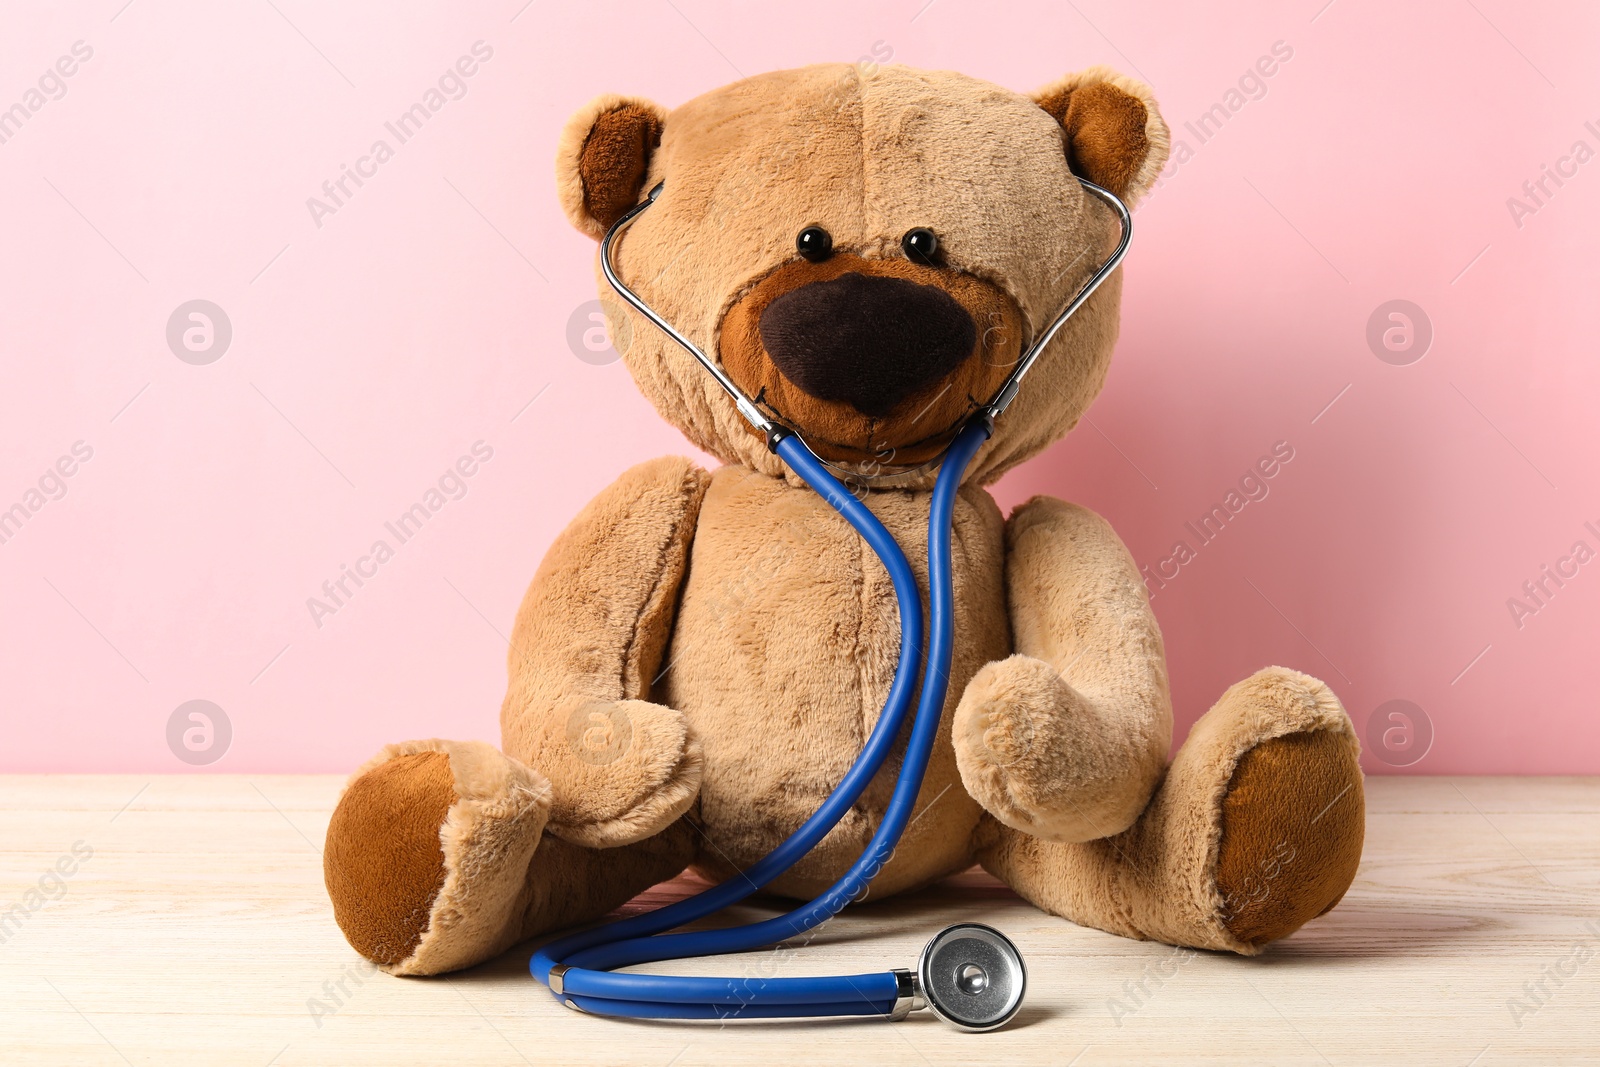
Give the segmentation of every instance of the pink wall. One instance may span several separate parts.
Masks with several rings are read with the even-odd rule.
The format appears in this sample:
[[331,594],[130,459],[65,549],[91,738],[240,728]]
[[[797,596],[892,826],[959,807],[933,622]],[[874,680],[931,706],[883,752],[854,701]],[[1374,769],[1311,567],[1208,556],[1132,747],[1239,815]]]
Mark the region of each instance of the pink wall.
[[[1576,142],[1600,151],[1600,85],[1593,6],[1358,0],[1182,5],[1136,13],[1110,0],[1006,5],[958,0],[739,5],[690,0],[625,4],[243,4],[104,0],[86,5],[9,5],[0,28],[0,107],[39,105],[0,147],[0,316],[7,388],[0,395],[0,506],[42,504],[0,549],[5,770],[347,770],[386,741],[418,736],[496,737],[506,630],[543,548],[578,507],[629,463],[687,447],[637,396],[621,366],[582,361],[568,345],[569,321],[593,296],[590,242],[568,228],[552,195],[551,150],[566,115],[600,91],[638,92],[670,105],[746,73],[880,53],[913,65],[955,68],[1022,90],[1102,61],[1152,82],[1187,156],[1139,213],[1119,355],[1091,423],[1001,484],[1004,505],[1046,491],[1087,503],[1112,519],[1140,563],[1169,574],[1156,596],[1184,727],[1229,684],[1265,663],[1289,663],[1330,679],[1361,727],[1390,700],[1422,709],[1365,757],[1372,772],[1600,772],[1592,671],[1600,625],[1600,561],[1581,565],[1542,605],[1515,618],[1507,602],[1581,541],[1600,551],[1600,361],[1596,361],[1600,164],[1568,158]],[[437,114],[320,227],[305,204],[480,40],[493,52]],[[319,628],[305,604],[464,456],[463,490]],[[224,309],[233,335],[222,357],[198,366],[177,358],[166,336],[175,308],[198,298]],[[1185,529],[1280,441],[1294,453],[1211,545]],[[1431,325],[1431,345],[1393,354],[1367,341],[1369,318],[1390,300],[1413,301]],[[231,737],[183,737],[192,699],[223,708]],[[1185,127],[1218,103],[1237,107],[1204,143]],[[1535,205],[1522,190],[1548,164],[1569,174]],[[1258,83],[1240,78],[1278,42],[1293,55]],[[1182,539],[1194,558],[1164,564]]]

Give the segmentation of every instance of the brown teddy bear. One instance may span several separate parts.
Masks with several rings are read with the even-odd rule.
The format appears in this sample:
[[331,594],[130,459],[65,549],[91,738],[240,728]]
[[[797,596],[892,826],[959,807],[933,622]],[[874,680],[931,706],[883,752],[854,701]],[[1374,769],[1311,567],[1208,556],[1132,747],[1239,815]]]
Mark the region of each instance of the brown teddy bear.
[[[551,546],[515,619],[499,751],[483,743],[429,740],[390,745],[354,774],[329,824],[324,870],[338,923],[356,950],[394,974],[438,974],[484,961],[524,939],[592,920],[691,866],[717,880],[751,866],[808,817],[845,774],[875,722],[897,662],[898,611],[887,573],[850,526],[771,452],[708,374],[643,317],[611,311],[636,384],[691,441],[726,464],[709,472],[680,457],[637,465],[594,499]],[[1109,250],[1116,224],[1074,175],[1136,201],[1165,163],[1169,135],[1146,86],[1102,68],[1072,75],[1028,97],[952,72],[822,65],[746,78],[667,112],[642,99],[602,96],[573,117],[559,145],[558,190],[572,222],[596,238],[662,179],[667,191],[630,229],[616,259],[621,275],[781,423],[833,464],[901,468],[935,457]],[[1352,881],[1363,845],[1364,803],[1356,735],[1337,698],[1320,680],[1272,666],[1229,688],[1168,763],[1172,719],[1162,640],[1137,567],[1107,522],[1082,507],[1040,496],[1005,516],[983,488],[1072,429],[1102,385],[1118,330],[1120,271],[1058,333],[968,470],[955,508],[953,542],[956,645],[944,718],[912,823],[870,888],[874,898],[911,890],[978,862],[1034,904],[1078,923],[1132,937],[1251,954],[1333,907]],[[770,889],[805,899],[830,886],[861,852],[885,811],[895,756],[842,821]],[[925,589],[931,470],[861,494],[904,548]]]

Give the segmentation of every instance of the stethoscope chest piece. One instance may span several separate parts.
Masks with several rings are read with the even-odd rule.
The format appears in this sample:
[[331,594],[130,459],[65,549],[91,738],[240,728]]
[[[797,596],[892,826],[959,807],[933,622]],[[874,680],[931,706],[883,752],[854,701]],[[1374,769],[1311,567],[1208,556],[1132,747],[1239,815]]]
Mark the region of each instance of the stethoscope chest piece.
[[1010,940],[988,925],[965,923],[948,927],[931,940],[921,954],[918,966],[918,981],[921,995],[936,1015],[960,1029],[976,1032],[994,1030],[1012,1019],[1021,1006],[1026,986],[1026,970],[1020,953]]

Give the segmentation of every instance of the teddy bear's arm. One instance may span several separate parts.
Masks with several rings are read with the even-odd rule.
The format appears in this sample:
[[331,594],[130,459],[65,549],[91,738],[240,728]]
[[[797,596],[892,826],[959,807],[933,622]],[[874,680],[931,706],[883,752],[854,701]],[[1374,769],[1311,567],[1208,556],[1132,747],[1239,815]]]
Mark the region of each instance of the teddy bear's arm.
[[684,812],[699,791],[701,750],[678,711],[649,701],[667,643],[701,503],[711,475],[676,456],[650,461],[630,469],[586,506],[549,549],[522,602],[510,641],[508,688],[501,715],[504,752],[543,772],[552,782],[551,834],[595,848],[620,846],[654,834]]
[[1017,510],[1007,523],[1007,594],[1016,654],[982,668],[967,687],[955,718],[954,737],[962,779],[971,794],[999,821],[1038,837],[1061,841],[1086,841],[1117,834],[1135,822],[1159,780],[1170,743],[1172,720],[1162,640],[1134,561],[1108,524],[1088,509],[1040,496]]

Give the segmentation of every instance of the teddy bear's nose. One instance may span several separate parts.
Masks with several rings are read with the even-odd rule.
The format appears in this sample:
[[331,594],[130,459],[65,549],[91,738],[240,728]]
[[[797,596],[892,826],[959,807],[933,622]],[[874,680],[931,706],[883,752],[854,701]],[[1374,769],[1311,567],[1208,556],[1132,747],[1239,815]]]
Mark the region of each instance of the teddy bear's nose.
[[759,317],[759,331],[764,348],[783,375],[808,394],[822,400],[847,402],[864,415],[886,417],[902,400],[946,375],[975,351],[976,331],[972,318],[958,302],[941,289],[903,279],[847,273],[833,279],[805,284],[774,299]]

